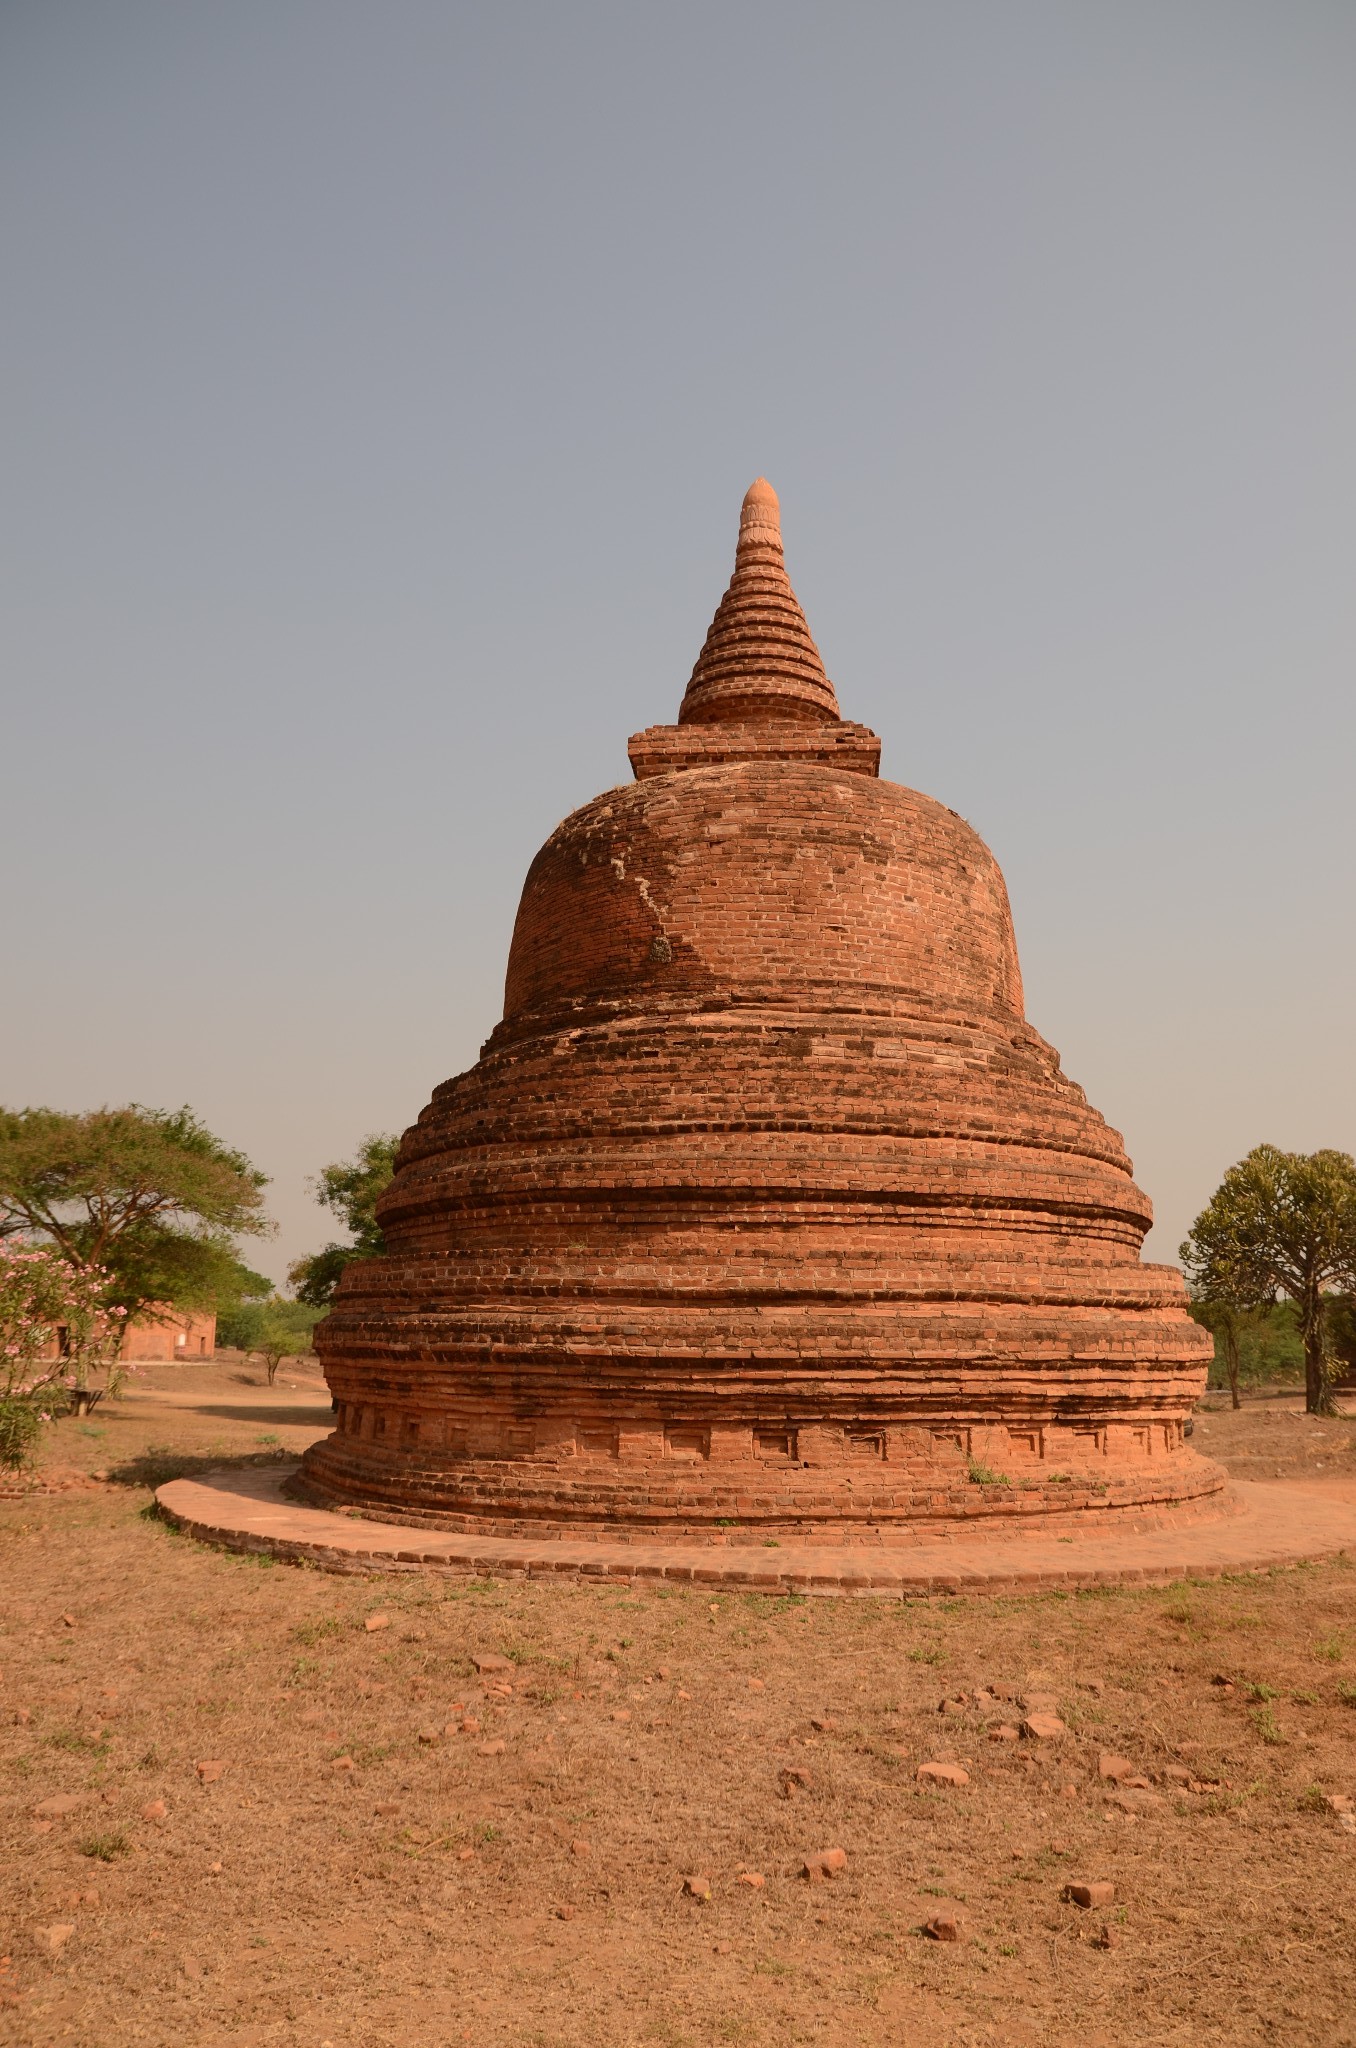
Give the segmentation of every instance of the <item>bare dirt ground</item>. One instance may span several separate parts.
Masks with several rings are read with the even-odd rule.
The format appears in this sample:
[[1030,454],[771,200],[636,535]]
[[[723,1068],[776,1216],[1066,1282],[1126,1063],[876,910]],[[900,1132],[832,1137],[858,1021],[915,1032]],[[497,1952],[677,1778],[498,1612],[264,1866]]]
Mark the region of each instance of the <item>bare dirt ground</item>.
[[[172,1532],[152,1514],[150,1483],[201,1464],[292,1454],[328,1427],[328,1401],[312,1364],[283,1368],[271,1392],[260,1369],[231,1360],[147,1369],[130,1398],[50,1433],[48,1463],[109,1479],[0,1506],[4,1914],[0,2038],[20,2043],[193,2048],[575,2048],[1016,2044],[1356,2044],[1356,1833],[1326,1801],[1356,1794],[1356,1561],[1151,1591],[901,1604],[448,1580],[342,1578],[209,1551]],[[1212,1396],[1195,1440],[1241,1474],[1356,1488],[1356,1422],[1310,1423],[1291,1394],[1250,1400],[1237,1417]],[[990,1738],[1046,1700],[1067,1728],[1053,1740]],[[841,1875],[809,1883],[803,1860],[832,1846],[846,1852]],[[1065,1885],[1106,1882],[1114,1899],[1087,1911],[1063,1899]],[[934,1786],[915,1777],[924,1761],[956,1762],[969,1782]],[[1148,1783],[1116,1789],[1098,1770],[1113,1751]],[[959,1938],[937,1941],[921,1930],[940,1914]]]

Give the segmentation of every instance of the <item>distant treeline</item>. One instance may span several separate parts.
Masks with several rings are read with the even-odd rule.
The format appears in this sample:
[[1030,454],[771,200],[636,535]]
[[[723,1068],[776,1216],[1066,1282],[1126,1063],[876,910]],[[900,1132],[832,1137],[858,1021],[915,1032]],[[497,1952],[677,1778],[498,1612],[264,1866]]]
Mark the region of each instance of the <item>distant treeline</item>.
[[[1305,1357],[1296,1305],[1284,1299],[1270,1308],[1260,1309],[1239,1332],[1239,1381],[1242,1388],[1304,1382]],[[1356,1317],[1351,1299],[1333,1298],[1330,1311],[1336,1357],[1351,1373],[1356,1366]],[[1210,1368],[1208,1382],[1210,1388],[1225,1389],[1228,1385],[1222,1336],[1215,1334],[1215,1356]]]

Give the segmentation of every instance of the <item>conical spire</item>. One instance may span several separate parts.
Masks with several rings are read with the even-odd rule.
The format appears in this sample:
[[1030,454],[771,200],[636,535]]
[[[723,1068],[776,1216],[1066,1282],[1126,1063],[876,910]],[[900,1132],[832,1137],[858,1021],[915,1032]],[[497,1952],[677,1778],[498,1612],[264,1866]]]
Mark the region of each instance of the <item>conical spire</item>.
[[761,477],[750,486],[743,500],[734,574],[712,622],[685,693],[679,716],[680,724],[838,721],[836,696],[784,567],[777,492]]

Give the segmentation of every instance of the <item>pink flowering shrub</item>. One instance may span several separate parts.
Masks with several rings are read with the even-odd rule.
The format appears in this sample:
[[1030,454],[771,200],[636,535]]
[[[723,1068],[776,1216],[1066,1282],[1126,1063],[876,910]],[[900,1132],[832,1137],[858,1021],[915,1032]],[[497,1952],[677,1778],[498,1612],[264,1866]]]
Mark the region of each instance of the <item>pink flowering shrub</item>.
[[75,1267],[52,1247],[0,1238],[0,1466],[26,1463],[41,1423],[66,1408],[65,1392],[89,1387],[92,1373],[106,1375],[106,1391],[116,1392],[123,1376],[117,1357],[125,1321],[125,1310],[105,1306],[100,1298],[109,1278],[102,1267]]

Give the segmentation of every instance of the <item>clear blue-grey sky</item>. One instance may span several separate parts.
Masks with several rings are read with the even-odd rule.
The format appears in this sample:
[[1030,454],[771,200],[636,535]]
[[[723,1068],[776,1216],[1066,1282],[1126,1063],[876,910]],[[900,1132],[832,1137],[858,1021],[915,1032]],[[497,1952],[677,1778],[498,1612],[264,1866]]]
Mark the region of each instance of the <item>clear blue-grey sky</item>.
[[0,12],[4,969],[0,1098],[13,1104],[188,1103],[273,1175],[273,1273],[328,1234],[304,1180],[373,1129],[402,1127],[494,1026],[517,893],[532,853],[562,814],[627,775],[626,734],[672,715],[731,566],[739,496],[760,471],[781,493],[789,566],[844,708],[885,736],[884,773],[936,795],[974,823],[1007,871],[1033,1020],[1127,1141],[1160,1217],[1149,1248],[1167,1257],[1226,1166],[1256,1142],[1356,1148],[1353,775],[1356,632],[1356,11],[1347,0],[929,0],[929,4],[456,0],[9,1]]

